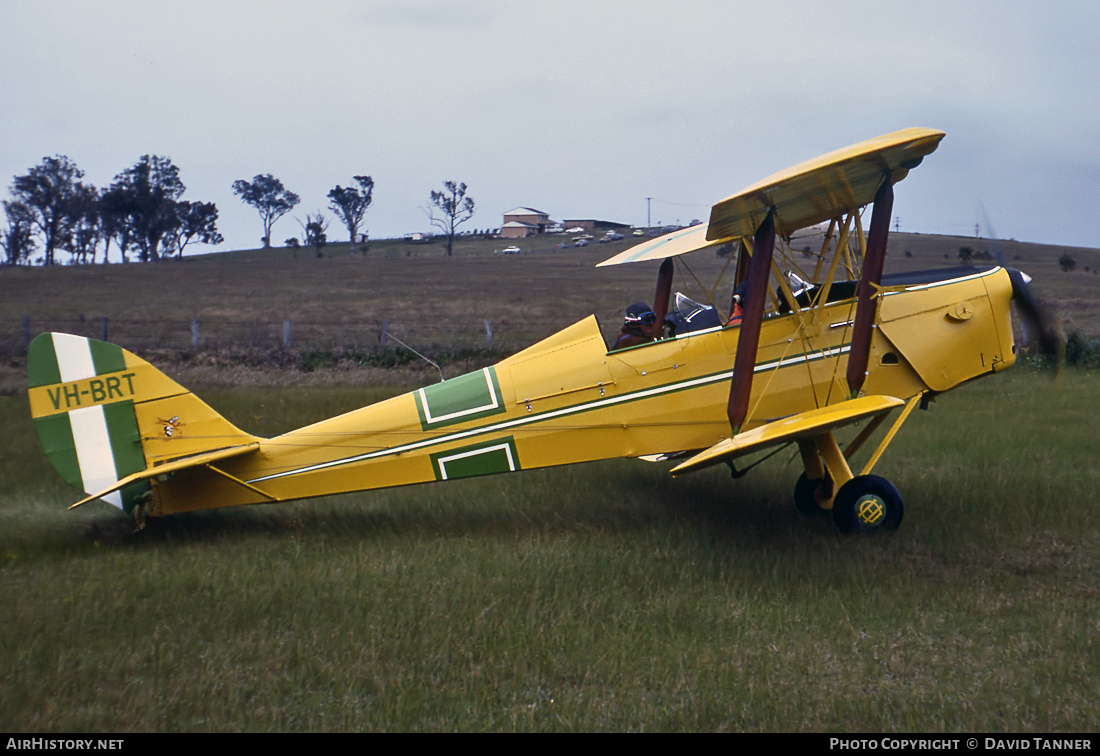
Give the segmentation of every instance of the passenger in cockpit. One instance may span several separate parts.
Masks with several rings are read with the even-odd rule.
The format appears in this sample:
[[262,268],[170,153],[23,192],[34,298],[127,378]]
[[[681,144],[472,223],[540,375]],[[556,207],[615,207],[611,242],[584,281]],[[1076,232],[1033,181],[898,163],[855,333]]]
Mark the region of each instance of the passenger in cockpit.
[[726,325],[740,325],[743,315],[743,308],[747,294],[748,284],[744,281],[734,289],[731,300],[730,317]]
[[611,350],[622,349],[654,340],[653,330],[656,320],[656,315],[649,306],[641,302],[636,302],[626,309],[624,320],[620,335]]

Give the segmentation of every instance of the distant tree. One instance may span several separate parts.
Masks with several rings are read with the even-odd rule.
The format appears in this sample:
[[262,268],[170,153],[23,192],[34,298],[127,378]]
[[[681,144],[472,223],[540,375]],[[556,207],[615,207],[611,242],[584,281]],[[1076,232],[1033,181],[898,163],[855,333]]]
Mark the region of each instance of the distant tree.
[[369,176],[354,176],[353,178],[359,185],[346,188],[337,185],[327,195],[330,200],[329,208],[345,226],[348,230],[350,244],[355,244],[359,226],[372,201],[372,193],[374,186],[374,180]]
[[1070,272],[1076,268],[1076,261],[1070,256],[1068,252],[1064,252],[1059,258],[1058,262],[1063,272]]
[[128,206],[129,200],[124,189],[120,186],[111,186],[104,190],[101,195],[99,204],[100,226],[105,243],[104,264],[108,262],[109,249],[111,240],[116,240],[120,250],[121,262],[128,262],[128,252],[132,243],[132,230],[128,220]]
[[307,215],[306,222],[298,221],[303,229],[303,243],[307,246],[313,247],[317,258],[323,257],[322,250],[327,244],[327,230],[329,226],[329,222],[319,210],[315,215]]
[[292,210],[300,201],[299,196],[285,189],[280,180],[269,174],[255,175],[252,181],[237,180],[232,185],[233,192],[241,198],[243,202],[255,208],[259,213],[264,226],[263,242],[264,248],[270,248],[271,230],[274,222]]
[[0,234],[0,244],[3,248],[5,255],[5,262],[9,265],[18,265],[24,260],[29,261],[36,247],[36,242],[34,238],[34,221],[33,212],[22,203],[5,201],[3,204],[7,220],[7,226]]
[[[458,183],[451,181],[444,181],[444,191],[432,191],[430,197],[431,206],[427,210],[431,223],[447,235],[447,255],[452,257],[453,249],[453,241],[457,227],[471,218],[475,210],[475,204],[473,199],[466,196],[467,187],[465,183]],[[442,213],[442,217],[436,215],[437,208]]]
[[95,187],[90,185],[81,185],[74,194],[73,203],[73,224],[72,233],[65,248],[72,254],[72,262],[82,264],[87,263],[89,256],[93,265],[99,243],[103,235],[100,214],[101,194]]
[[958,257],[960,263],[966,265],[971,263],[973,258],[973,251],[971,247],[967,246],[962,246],[959,248]]
[[216,227],[218,211],[214,203],[179,201],[175,206],[177,224],[169,235],[168,249],[175,251],[182,260],[183,249],[192,241],[214,245],[222,243],[224,239]]
[[85,174],[66,156],[56,156],[51,158],[43,158],[40,164],[30,169],[27,175],[14,177],[11,192],[14,201],[20,204],[30,212],[32,225],[42,236],[44,265],[54,265],[56,250],[66,248],[73,232],[73,228],[79,217],[78,196],[82,190],[81,180]]
[[179,170],[168,157],[144,155],[134,165],[116,176],[109,190],[115,202],[118,220],[128,226],[129,238],[138,251],[139,258],[142,262],[159,259],[162,249],[168,253],[169,241],[180,223],[177,213],[177,202],[186,189],[179,177]]

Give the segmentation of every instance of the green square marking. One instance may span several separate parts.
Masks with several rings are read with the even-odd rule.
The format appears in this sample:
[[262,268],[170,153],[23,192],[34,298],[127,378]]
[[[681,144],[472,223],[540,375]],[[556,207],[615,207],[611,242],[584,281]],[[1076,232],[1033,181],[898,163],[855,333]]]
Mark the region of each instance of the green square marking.
[[449,450],[430,455],[433,471],[437,480],[450,480],[522,470],[513,437],[507,437],[495,440]]
[[423,430],[451,425],[506,412],[494,367],[487,368],[415,391],[416,405]]

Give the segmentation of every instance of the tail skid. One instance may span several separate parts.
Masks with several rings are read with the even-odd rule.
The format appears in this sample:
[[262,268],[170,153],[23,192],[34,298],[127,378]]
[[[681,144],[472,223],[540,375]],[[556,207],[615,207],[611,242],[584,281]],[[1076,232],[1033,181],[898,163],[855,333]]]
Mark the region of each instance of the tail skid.
[[198,398],[145,361],[115,345],[69,334],[47,333],[34,338],[28,349],[28,385],[32,416],[44,451],[59,474],[70,484],[90,495],[74,506],[99,498],[128,513],[141,504],[150,489],[149,479],[159,474],[255,451],[261,439],[241,431]]

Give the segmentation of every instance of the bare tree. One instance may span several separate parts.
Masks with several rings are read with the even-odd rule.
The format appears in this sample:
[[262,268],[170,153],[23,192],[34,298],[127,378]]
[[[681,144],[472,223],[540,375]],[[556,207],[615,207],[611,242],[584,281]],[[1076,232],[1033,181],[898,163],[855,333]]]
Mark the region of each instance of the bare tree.
[[304,245],[313,247],[317,258],[323,257],[322,250],[327,243],[327,230],[329,226],[329,222],[319,210],[315,215],[308,215],[305,222],[298,220],[303,229],[303,241]]
[[235,181],[232,186],[234,194],[240,196],[243,202],[252,206],[259,212],[264,226],[263,243],[264,248],[270,248],[271,232],[274,222],[292,210],[300,201],[299,196],[285,189],[280,180],[269,174],[255,175],[251,182],[240,180]]
[[[458,183],[451,181],[444,181],[444,191],[432,191],[430,197],[431,206],[427,211],[431,223],[447,235],[447,255],[452,257],[453,249],[453,240],[456,228],[471,218],[474,213],[475,205],[474,200],[466,195],[467,187],[465,183]],[[435,209],[442,212],[442,217],[436,216]]]
[[345,226],[348,230],[350,243],[354,246],[359,226],[372,201],[372,193],[374,186],[374,180],[369,176],[353,176],[354,180],[358,183],[359,187],[351,186],[344,188],[338,185],[331,190],[327,195],[330,200],[329,207]]

